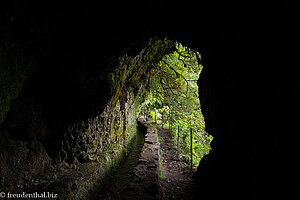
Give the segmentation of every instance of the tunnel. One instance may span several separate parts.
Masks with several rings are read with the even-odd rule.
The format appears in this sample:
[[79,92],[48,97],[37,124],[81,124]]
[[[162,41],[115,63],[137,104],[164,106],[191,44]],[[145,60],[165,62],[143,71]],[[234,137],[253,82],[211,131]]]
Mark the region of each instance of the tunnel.
[[213,136],[210,153],[203,157],[193,176],[197,190],[197,198],[264,199],[286,199],[299,197],[297,182],[299,178],[299,146],[296,141],[299,88],[299,81],[295,60],[297,47],[295,43],[297,36],[295,7],[291,4],[273,5],[238,5],[201,3],[196,5],[192,2],[177,3],[164,1],[154,1],[142,4],[119,1],[114,1],[103,4],[73,3],[69,5],[56,4],[52,2],[10,1],[0,7],[0,89],[0,197],[15,197],[19,195],[40,194],[55,195],[60,199],[91,199],[99,187],[105,185],[129,152],[136,137],[140,94],[147,89],[158,64],[164,56],[174,51],[176,41],[200,53],[204,67],[197,82],[202,113],[205,119],[205,131]]

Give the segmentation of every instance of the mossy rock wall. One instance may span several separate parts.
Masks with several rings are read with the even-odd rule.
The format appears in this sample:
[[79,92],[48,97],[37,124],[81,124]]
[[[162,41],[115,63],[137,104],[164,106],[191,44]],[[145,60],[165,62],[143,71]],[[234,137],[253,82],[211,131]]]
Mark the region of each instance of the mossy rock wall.
[[117,66],[113,72],[108,74],[108,80],[111,90],[111,99],[106,103],[102,112],[95,116],[87,119],[78,121],[69,126],[64,135],[63,139],[59,145],[60,153],[59,157],[62,161],[73,162],[76,158],[80,161],[95,160],[97,155],[110,149],[118,149],[126,148],[128,142],[128,138],[132,138],[136,132],[136,124],[138,108],[140,103],[138,99],[139,95],[146,91],[151,77],[155,72],[157,62],[161,60],[164,55],[172,51],[175,47],[174,42],[166,39],[162,40],[155,38],[151,38],[148,42],[145,48],[142,49],[138,55],[131,57],[124,51],[118,58]]
[[[30,75],[26,76],[20,86],[20,93],[16,94],[5,117],[0,134],[3,141],[8,140],[13,144],[22,143],[23,153],[15,154],[13,149],[1,146],[0,156],[4,161],[0,163],[1,167],[0,176],[4,179],[0,187],[10,191],[21,191],[34,185],[37,179],[50,172],[49,178],[54,177],[55,181],[51,180],[51,185],[43,185],[44,188],[72,198],[81,198],[90,194],[97,185],[103,184],[107,177],[114,171],[129,149],[131,143],[135,137],[137,129],[137,114],[140,107],[141,100],[139,96],[146,92],[151,77],[155,72],[157,63],[165,55],[173,51],[175,47],[175,42],[165,39],[151,38],[137,45],[133,44],[130,48],[124,50],[104,61],[95,64],[98,68],[88,62],[85,56],[77,66],[64,66],[69,64],[67,60],[57,64],[56,68],[37,69]],[[31,159],[44,164],[39,166],[29,164]],[[20,158],[24,161],[22,165],[13,163]],[[16,188],[15,185],[19,185],[23,188]],[[59,67],[65,67],[58,71]]]
[[[139,104],[138,96],[147,90],[148,81],[151,76],[151,72],[155,72],[155,63],[161,59],[161,53],[165,54],[173,49],[173,42],[166,40],[164,41],[155,39],[149,41],[148,46],[141,51],[138,55],[133,58],[125,54],[120,57],[118,66],[114,72],[109,75],[109,81],[112,85],[112,97],[106,105],[102,113],[92,118],[75,123],[68,128],[61,146],[61,152],[65,154],[60,158],[69,162],[77,158],[80,162],[91,161],[95,164],[86,166],[83,172],[84,176],[80,179],[72,180],[67,188],[74,188],[60,191],[62,196],[70,196],[70,198],[84,198],[90,195],[93,190],[105,183],[107,177],[116,170],[117,166],[124,157],[128,151],[131,143],[136,136],[137,128],[137,115]],[[93,174],[98,174],[97,179]],[[80,186],[78,186],[78,180],[80,180]]]
[[111,100],[107,105],[101,114],[83,121],[77,122],[70,126],[65,134],[60,146],[61,150],[60,157],[61,161],[73,162],[77,158],[80,162],[91,161],[95,161],[98,156],[113,150],[117,150],[126,148],[129,138],[133,138],[136,133],[136,107],[133,93],[125,92],[128,100],[123,102],[124,110],[121,109],[122,106],[120,100],[115,103]]

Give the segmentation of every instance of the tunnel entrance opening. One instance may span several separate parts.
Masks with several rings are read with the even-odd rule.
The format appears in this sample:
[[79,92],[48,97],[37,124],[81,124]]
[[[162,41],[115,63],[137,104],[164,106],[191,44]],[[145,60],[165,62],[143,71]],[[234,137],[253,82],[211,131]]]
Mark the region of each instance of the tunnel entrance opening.
[[[202,115],[197,83],[202,69],[201,56],[199,52],[184,46],[180,43],[175,41],[155,39],[150,39],[149,44],[139,54],[132,58],[125,54],[119,59],[123,62],[117,70],[111,77],[114,84],[113,90],[115,95],[112,97],[118,102],[119,97],[125,101],[122,94],[130,87],[134,95],[135,107],[132,107],[139,121],[144,121],[147,128],[144,146],[135,153],[129,153],[120,165],[112,178],[107,183],[104,189],[99,191],[95,196],[104,199],[115,198],[134,199],[130,197],[136,197],[155,198],[159,196],[159,199],[174,199],[171,195],[175,196],[175,199],[193,199],[193,196],[198,192],[193,190],[195,184],[190,168],[192,162],[192,171],[199,164],[202,157],[210,152],[211,149],[210,144],[213,138],[205,132],[205,124],[203,115]],[[123,127],[125,134],[129,127]],[[135,142],[131,151],[135,151]],[[130,106],[126,102],[124,108]],[[130,109],[123,113],[127,114]]]
[[213,138],[212,136],[205,132],[205,122],[201,110],[201,106],[199,98],[197,81],[203,68],[200,53],[194,50],[184,46],[180,43],[176,41],[176,47],[175,51],[164,56],[162,60],[158,63],[157,69],[151,77],[151,79],[147,88],[139,97],[140,107],[138,111],[140,117],[149,122],[155,123],[164,128],[168,128],[173,136],[173,144],[177,146],[177,149],[180,154],[186,156],[190,159],[192,158],[194,165],[199,165],[200,161],[203,156],[208,154],[211,149],[210,144]]

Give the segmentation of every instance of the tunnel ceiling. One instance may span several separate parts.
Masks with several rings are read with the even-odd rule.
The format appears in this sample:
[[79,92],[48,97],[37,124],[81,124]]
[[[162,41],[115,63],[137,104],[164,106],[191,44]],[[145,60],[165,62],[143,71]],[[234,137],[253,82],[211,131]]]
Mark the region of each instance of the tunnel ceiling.
[[[90,85],[94,79],[102,78],[113,69],[107,66],[108,62],[125,50],[129,49],[128,55],[135,56],[140,52],[149,37],[156,36],[163,38],[175,39],[187,46],[209,56],[223,52],[229,52],[227,48],[241,48],[245,45],[251,45],[247,50],[250,54],[255,46],[252,41],[258,42],[263,36],[260,29],[264,24],[258,20],[250,21],[242,11],[236,12],[244,17],[242,23],[228,15],[224,15],[227,11],[220,9],[211,9],[210,5],[191,6],[188,2],[182,5],[179,10],[176,5],[166,2],[154,2],[144,6],[131,3],[115,2],[110,5],[104,6],[83,5],[74,3],[70,8],[58,7],[52,3],[39,5],[29,1],[31,3],[12,3],[3,8],[1,24],[3,28],[1,44],[4,48],[2,49],[3,65],[15,65],[13,69],[7,70],[3,75],[2,81],[11,83],[3,91],[11,95],[5,95],[1,110],[0,122],[4,120],[4,114],[9,111],[11,101],[16,98],[23,87],[33,89],[38,93],[48,87],[59,88],[56,92],[67,98],[53,99],[62,110],[68,109],[65,105],[71,98],[74,104],[96,105],[92,102],[103,101],[102,97],[107,95],[108,91],[103,90],[100,98]],[[78,111],[72,110],[72,115],[86,116],[89,111]],[[243,42],[231,42],[237,38]],[[85,97],[86,92],[90,94],[90,98]],[[25,85],[22,84],[32,75]],[[98,110],[92,108],[86,110]]]

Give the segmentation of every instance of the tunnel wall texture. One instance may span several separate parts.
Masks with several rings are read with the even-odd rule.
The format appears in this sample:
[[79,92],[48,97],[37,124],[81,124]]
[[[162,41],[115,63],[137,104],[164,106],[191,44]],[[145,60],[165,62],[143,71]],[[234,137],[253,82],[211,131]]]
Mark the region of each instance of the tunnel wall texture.
[[[117,58],[125,51],[130,58],[138,55],[145,47],[150,36],[157,36],[162,39],[166,37],[177,40],[183,44],[200,52],[202,56],[204,68],[198,82],[201,105],[206,124],[206,131],[214,136],[212,153],[202,159],[196,175],[203,195],[215,199],[221,194],[224,198],[239,199],[271,199],[293,198],[298,196],[296,183],[299,178],[299,146],[295,137],[297,130],[297,114],[299,91],[299,80],[295,63],[295,43],[297,34],[295,11],[292,4],[272,5],[232,5],[223,3],[218,6],[202,3],[197,6],[188,1],[180,5],[168,2],[154,1],[147,5],[121,2],[112,2],[106,6],[81,5],[74,3],[71,9],[61,8],[53,4],[39,5],[29,2],[17,3],[13,0],[10,6],[1,6],[1,46],[0,50],[1,74],[1,138],[1,147],[10,146],[11,153],[1,158],[1,173],[6,173],[4,165],[17,163],[18,153],[25,160],[36,159],[29,162],[38,174],[48,167],[52,158],[58,158],[71,162],[74,158],[73,151],[80,159],[93,158],[94,149],[88,143],[93,136],[92,130],[98,130],[97,126],[124,120],[125,113],[117,113],[118,107],[124,105],[113,100],[114,94],[121,85],[123,97],[120,92],[116,99],[125,101],[129,106],[135,90],[130,90],[130,85],[117,84],[113,91],[110,73],[114,73]],[[79,144],[80,148],[71,149],[78,144],[69,142],[74,141],[81,142],[83,137],[86,144]],[[81,136],[74,140],[71,132],[77,130]],[[143,76],[136,71],[137,75],[133,83]],[[107,122],[102,121],[101,114],[109,118]],[[111,114],[115,112],[117,117],[111,120]],[[10,173],[8,177],[13,177],[16,173]],[[5,180],[1,174],[1,185]],[[117,125],[116,130],[124,130]],[[44,163],[38,167],[35,163]],[[70,135],[64,135],[68,130]]]
[[[53,44],[46,46],[45,54],[49,63],[40,63],[34,68],[23,63],[6,62],[7,54],[12,57],[19,55],[14,55],[15,48],[23,53],[30,50],[30,45],[23,49],[19,47],[12,47],[14,42],[6,38],[11,34],[16,38],[21,37],[30,29],[32,34],[38,33],[41,25],[49,26],[49,24],[34,23],[32,28],[30,22],[23,32],[6,32],[2,41],[13,52],[4,54],[2,58],[4,70],[2,72],[4,88],[9,88],[0,92],[3,97],[8,94],[7,99],[3,98],[5,108],[0,111],[5,118],[1,125],[1,189],[5,191],[42,190],[54,190],[63,198],[78,198],[90,195],[92,190],[102,184],[123,158],[136,134],[136,123],[141,101],[139,97],[147,88],[157,62],[161,60],[163,56],[175,49],[175,42],[156,38],[148,38],[140,42],[136,41],[127,47],[108,55],[101,55],[108,53],[112,47],[110,43],[107,49],[99,46],[100,52],[90,55],[91,44],[85,44],[76,48],[63,43],[70,38],[62,36],[62,43],[57,42],[55,37],[53,42],[49,34],[46,41]],[[30,44],[36,41],[42,42],[35,47],[41,51],[45,41],[41,41],[32,36],[34,41],[27,38],[19,39]],[[46,181],[55,183],[29,188],[35,185],[39,185],[38,180],[40,176],[51,177]],[[23,20],[35,19],[41,15],[33,12],[27,15],[20,11]],[[20,26],[25,22],[20,19],[19,23],[6,25],[12,29]],[[37,61],[35,57],[28,56],[28,58]],[[9,84],[14,82],[18,82],[17,86]],[[54,26],[59,26],[60,22],[56,22]],[[66,170],[74,173],[62,173]],[[13,70],[19,74],[14,75]],[[49,169],[52,173],[47,175]],[[33,50],[31,54],[36,55]]]

